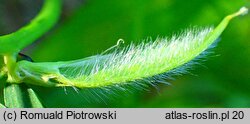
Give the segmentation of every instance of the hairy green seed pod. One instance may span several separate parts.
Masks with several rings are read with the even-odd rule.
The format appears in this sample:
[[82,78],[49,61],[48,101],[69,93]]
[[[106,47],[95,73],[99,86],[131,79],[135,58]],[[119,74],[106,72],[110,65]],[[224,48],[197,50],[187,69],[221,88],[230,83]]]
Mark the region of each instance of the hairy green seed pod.
[[230,20],[236,16],[246,14],[248,10],[244,7],[236,13],[226,16],[216,28],[195,28],[184,31],[181,35],[170,38],[159,38],[154,41],[150,41],[149,43],[142,43],[138,45],[132,44],[120,50],[115,50],[111,53],[98,55],[79,60],[64,62],[52,62],[36,63],[25,61],[18,62],[15,71],[19,74],[20,81],[36,85],[49,86],[71,86],[80,88],[113,86],[132,83],[139,80],[143,80],[150,83],[152,80],[156,80],[159,78],[164,78],[164,73],[166,73],[181,66],[186,64],[200,55],[210,47],[222,33],[227,26]]

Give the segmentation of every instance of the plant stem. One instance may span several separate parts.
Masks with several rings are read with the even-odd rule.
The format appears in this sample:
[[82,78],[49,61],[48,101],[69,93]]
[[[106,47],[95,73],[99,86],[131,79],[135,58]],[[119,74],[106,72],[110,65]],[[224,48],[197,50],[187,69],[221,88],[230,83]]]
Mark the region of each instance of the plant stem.
[[8,71],[7,74],[8,72],[8,77],[7,82],[13,82],[18,83],[19,81],[19,79],[15,71],[16,61],[16,55],[5,55],[4,58],[4,62],[6,66]]
[[6,35],[0,37],[0,55],[14,53],[16,54],[25,47],[27,46],[36,40],[49,30],[52,26],[54,26],[58,19],[60,14],[61,8],[61,0],[45,0],[42,10],[40,12],[29,24],[15,32],[10,34]]
[[[1,36],[0,37],[0,56],[3,56],[4,60],[5,67],[4,67],[6,70],[0,72],[0,77],[3,75],[7,74],[8,76],[7,83],[5,81],[4,92],[4,97],[5,105],[8,107],[13,108],[35,107],[40,107],[39,108],[43,107],[40,101],[34,91],[30,88],[29,88],[24,84],[13,84],[16,83],[22,83],[16,71],[15,72],[17,57],[17,55],[22,49],[30,44],[40,37],[45,33],[53,26],[55,25],[60,15],[61,7],[61,0],[45,0],[43,7],[39,14],[27,25],[15,32],[7,35]],[[14,83],[12,84],[8,84],[9,83]]]

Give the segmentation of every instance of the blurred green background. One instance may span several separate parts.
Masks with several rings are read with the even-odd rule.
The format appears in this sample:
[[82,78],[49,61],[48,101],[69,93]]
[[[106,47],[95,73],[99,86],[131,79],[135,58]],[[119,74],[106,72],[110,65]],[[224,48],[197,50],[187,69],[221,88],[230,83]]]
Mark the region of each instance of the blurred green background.
[[[191,0],[187,1],[181,0],[64,0],[64,7],[61,19],[55,27],[43,37],[27,48],[22,52],[31,56],[36,62],[49,61],[56,61],[77,59],[97,54],[116,44],[117,40],[123,38],[128,45],[130,41],[139,42],[151,36],[154,39],[159,36],[161,37],[170,36],[192,26],[216,26],[222,19],[226,15],[236,11],[243,6],[250,7],[250,1],[246,0]],[[204,66],[196,66],[190,71],[192,74],[177,76],[175,80],[166,79],[172,85],[159,85],[158,90],[153,87],[143,91],[130,89],[131,93],[118,91],[110,91],[102,92],[98,90],[90,89],[85,89],[77,92],[72,88],[52,88],[34,87],[35,92],[36,91],[46,107],[250,107],[250,14],[233,20],[222,35],[217,47],[211,51],[215,52],[211,56],[207,57],[207,61],[200,63]],[[0,34],[3,35],[14,31],[24,25],[37,14],[42,4],[42,0],[0,0]]]

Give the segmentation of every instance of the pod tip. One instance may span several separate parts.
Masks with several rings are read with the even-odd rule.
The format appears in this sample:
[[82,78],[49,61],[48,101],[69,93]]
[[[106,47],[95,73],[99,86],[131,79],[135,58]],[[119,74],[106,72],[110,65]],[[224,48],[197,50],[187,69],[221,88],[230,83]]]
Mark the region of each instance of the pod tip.
[[248,12],[248,8],[247,7],[243,7],[241,8],[240,8],[239,12],[238,10],[239,15],[246,15]]

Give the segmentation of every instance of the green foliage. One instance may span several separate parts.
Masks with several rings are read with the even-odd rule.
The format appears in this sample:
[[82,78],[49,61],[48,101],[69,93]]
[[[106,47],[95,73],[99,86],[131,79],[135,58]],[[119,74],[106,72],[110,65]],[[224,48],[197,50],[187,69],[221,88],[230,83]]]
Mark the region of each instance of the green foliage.
[[6,108],[4,105],[0,104],[0,108]]
[[[30,23],[26,26],[13,33],[6,35],[0,37],[0,54],[3,60],[3,61],[0,61],[0,79],[5,75],[7,75],[8,79],[7,78],[7,83],[22,83],[22,81],[19,77],[19,73],[15,72],[16,63],[17,59],[17,55],[22,49],[36,40],[49,30],[52,26],[54,26],[60,14],[61,8],[61,0],[45,0],[44,5],[40,13],[33,19],[31,23]],[[14,107],[18,108],[29,107],[42,107],[42,106],[34,91],[32,89],[28,89],[23,87],[16,84],[7,84],[4,89],[4,96],[5,105],[8,107],[14,108]],[[3,67],[3,63],[4,61],[4,66]],[[30,102],[28,101],[26,100],[30,100]]]
[[[8,73],[8,83],[28,83],[34,85],[54,87],[57,86],[73,86],[81,88],[92,87],[100,87],[123,83],[140,79],[156,75],[168,71],[186,63],[196,57],[210,46],[218,37],[224,29],[231,18],[247,11],[243,9],[238,13],[226,17],[219,26],[212,31],[205,31],[204,35],[201,33],[192,32],[188,32],[186,38],[178,38],[182,41],[189,39],[187,43],[179,42],[168,42],[164,39],[159,39],[154,43],[150,43],[143,45],[139,45],[139,47],[131,47],[134,49],[125,50],[121,52],[108,54],[100,56],[96,56],[84,59],[74,61],[64,62],[34,63],[25,61],[21,61],[16,64],[15,61],[16,52],[18,52],[25,46],[29,44],[52,26],[57,17],[57,14],[52,14],[52,21],[48,21],[47,25],[40,33],[36,34],[31,38],[23,42],[20,42],[21,45],[17,45],[17,49],[11,47],[3,40],[13,39],[15,40],[14,36],[23,36],[23,32],[21,35],[13,35],[13,38],[4,38],[4,35],[1,41],[3,46],[7,46],[6,49],[2,47],[2,52],[5,58],[5,63],[7,66],[3,68],[2,74]],[[31,102],[29,106],[34,107],[42,107],[40,102],[33,90],[24,90],[33,98],[28,98]],[[135,6],[138,10],[135,17],[140,17],[147,6],[146,2],[138,2],[143,6],[139,7]],[[122,57],[129,55],[132,50],[136,51],[132,59],[128,59],[128,62],[133,62],[127,64],[122,62]],[[20,89],[13,84],[11,86],[7,86],[5,90],[5,95],[8,94],[8,87],[14,87],[9,89],[9,91],[16,92],[21,95]],[[145,59],[147,56],[152,57],[153,56],[162,55],[161,60],[156,59],[157,61],[153,63],[148,63],[149,59]],[[6,102],[8,107],[26,107],[20,101],[20,105],[13,102],[10,103]],[[140,24],[137,19],[135,28],[139,36],[142,34]],[[31,25],[31,27],[26,29],[31,32],[36,31],[39,25]],[[171,54],[166,57],[163,51],[165,46],[166,47],[173,46],[168,49]],[[175,56],[176,52],[172,49],[176,47],[181,50],[177,52],[177,57],[171,59],[171,56]],[[68,37],[77,35],[77,33],[70,34],[69,30],[65,30]],[[171,65],[167,66],[159,62],[165,62],[162,60],[166,60]],[[18,97],[18,94],[17,97],[14,101],[23,100],[22,96]],[[127,6],[126,1],[122,4],[118,4],[118,6]],[[135,64],[137,60],[142,60],[142,63]],[[79,73],[78,70],[82,71],[83,66],[88,68]],[[50,6],[48,8],[57,10],[59,6],[54,8]],[[107,64],[109,60],[113,61],[113,64]],[[79,29],[79,22],[74,22],[77,26]],[[94,71],[94,75],[88,75]],[[161,51],[158,47],[163,46]],[[100,16],[97,18],[108,18],[104,17]],[[58,34],[60,41],[62,38]],[[188,46],[186,51],[184,46]],[[138,71],[138,76],[134,73]],[[111,3],[115,5],[116,1]],[[24,32],[26,31],[21,29],[20,31]],[[145,70],[150,70],[150,73],[149,73]],[[9,48],[10,52],[6,52]],[[59,44],[56,44],[57,49]],[[54,3],[59,2],[55,0]],[[162,66],[157,66],[155,65],[164,65]],[[144,67],[146,69],[140,69]],[[52,45],[51,47],[56,47]],[[91,93],[96,93],[95,91]],[[129,73],[133,72],[133,74]]]
[[23,84],[20,85],[16,84],[6,84],[5,88],[4,89],[4,95],[5,105],[10,108],[41,108],[43,107],[39,99],[35,93],[32,89]]

